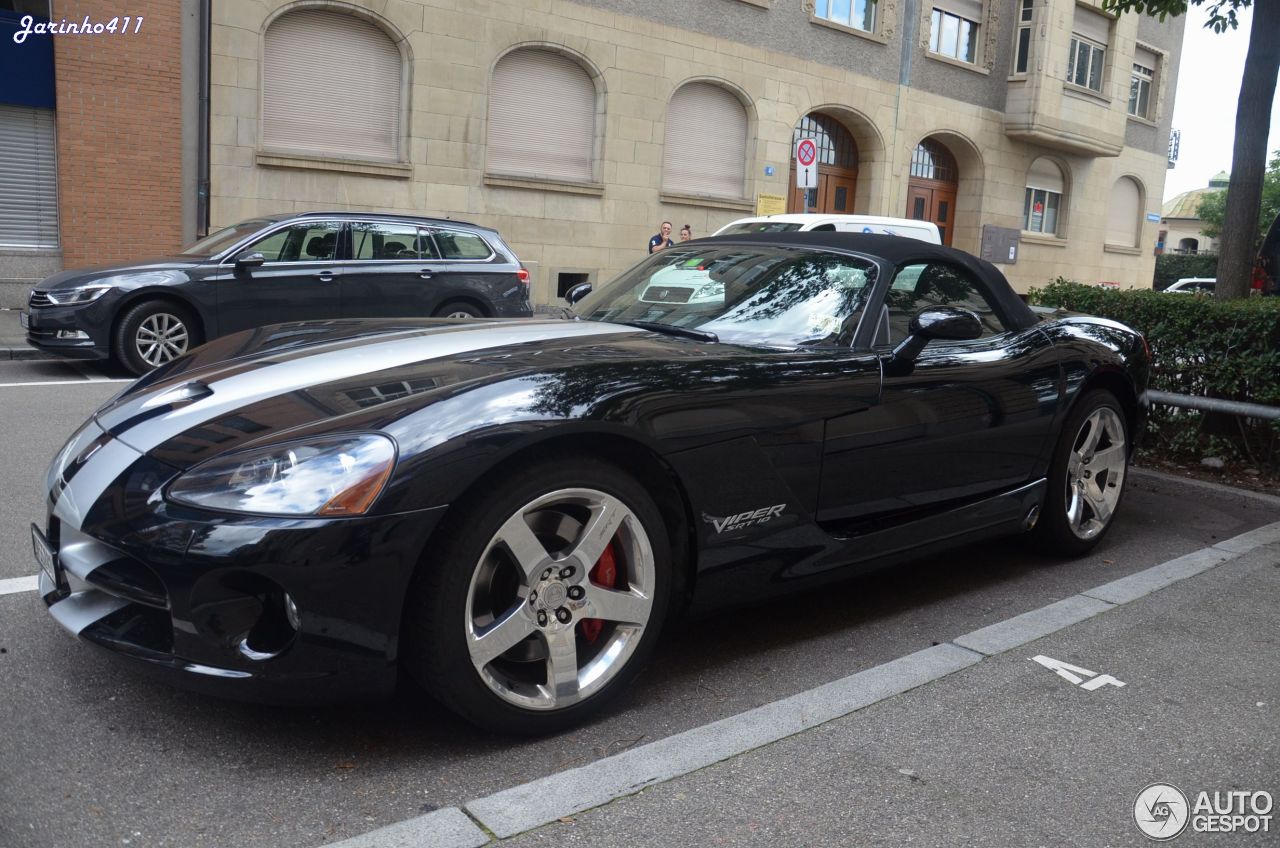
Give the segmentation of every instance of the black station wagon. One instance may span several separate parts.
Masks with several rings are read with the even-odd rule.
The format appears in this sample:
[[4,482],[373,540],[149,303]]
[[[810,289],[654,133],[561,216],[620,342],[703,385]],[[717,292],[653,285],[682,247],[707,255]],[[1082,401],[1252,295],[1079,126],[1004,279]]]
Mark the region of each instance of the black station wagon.
[[528,273],[495,230],[457,221],[393,215],[312,211],[301,215],[256,217],[214,233],[172,257],[68,271],[51,276],[34,288],[22,320],[31,346],[73,358],[101,359],[113,356],[138,375],[219,336],[272,323],[360,317],[530,317]]

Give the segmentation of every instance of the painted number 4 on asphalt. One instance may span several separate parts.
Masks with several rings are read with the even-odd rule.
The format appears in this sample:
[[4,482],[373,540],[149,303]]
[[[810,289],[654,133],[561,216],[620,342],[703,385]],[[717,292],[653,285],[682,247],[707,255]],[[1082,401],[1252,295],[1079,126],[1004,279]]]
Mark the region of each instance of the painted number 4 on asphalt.
[[1109,675],[1099,675],[1095,672],[1042,655],[1038,655],[1030,659],[1035,662],[1053,671],[1061,677],[1074,685],[1078,685],[1084,690],[1093,691],[1107,685],[1118,687],[1124,687],[1125,683]]

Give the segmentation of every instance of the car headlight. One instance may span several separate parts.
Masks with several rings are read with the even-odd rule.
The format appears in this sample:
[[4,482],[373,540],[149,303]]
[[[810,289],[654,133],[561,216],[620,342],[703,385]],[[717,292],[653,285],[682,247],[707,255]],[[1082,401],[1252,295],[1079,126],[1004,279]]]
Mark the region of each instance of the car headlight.
[[260,514],[339,516],[362,514],[368,510],[388,480],[396,459],[396,445],[387,437],[374,434],[323,437],[236,453],[210,460],[182,474],[169,488],[167,498],[177,503],[208,509]]
[[80,304],[95,301],[109,291],[112,286],[94,286],[68,290],[58,290],[45,292],[51,303],[57,305],[65,305]]

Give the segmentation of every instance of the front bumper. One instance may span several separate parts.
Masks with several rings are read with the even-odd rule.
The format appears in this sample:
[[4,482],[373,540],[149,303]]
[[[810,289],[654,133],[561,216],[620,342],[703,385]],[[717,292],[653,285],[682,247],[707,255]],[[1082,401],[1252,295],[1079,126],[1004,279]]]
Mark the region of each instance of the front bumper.
[[[82,305],[30,307],[26,310],[27,319],[26,341],[31,347],[74,359],[105,359],[110,357],[111,301],[115,299],[110,293],[98,301]],[[83,339],[60,339],[57,334],[61,332],[80,332],[88,337]]]
[[[69,632],[192,689],[243,700],[288,703],[361,699],[385,695],[394,688],[401,612],[413,571],[444,507],[399,514],[337,519],[294,519],[220,515],[169,505],[157,492],[175,471],[109,440],[91,452],[83,468],[51,472],[50,513],[44,532],[59,561],[58,586],[42,570],[39,591],[53,618]],[[91,426],[70,445],[69,456],[90,436],[102,439],[101,430]],[[106,475],[94,463],[113,463]]]

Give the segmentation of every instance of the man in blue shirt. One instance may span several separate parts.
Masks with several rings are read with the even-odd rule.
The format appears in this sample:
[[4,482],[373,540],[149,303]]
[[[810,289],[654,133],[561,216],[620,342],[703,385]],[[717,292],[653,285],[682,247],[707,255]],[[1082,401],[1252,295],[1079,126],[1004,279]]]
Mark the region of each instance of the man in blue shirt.
[[663,221],[660,228],[660,233],[655,235],[649,240],[648,251],[651,255],[654,252],[671,246],[672,242],[670,238],[670,234],[672,230],[672,224],[668,221]]

